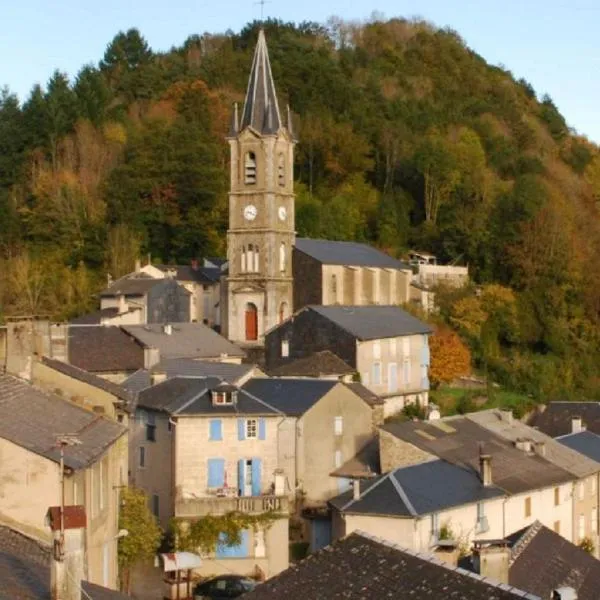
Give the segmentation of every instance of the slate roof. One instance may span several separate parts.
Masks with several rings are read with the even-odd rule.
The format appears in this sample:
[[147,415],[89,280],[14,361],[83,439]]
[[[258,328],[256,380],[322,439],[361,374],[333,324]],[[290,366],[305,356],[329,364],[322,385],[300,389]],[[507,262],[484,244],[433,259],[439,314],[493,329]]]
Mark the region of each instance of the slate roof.
[[569,434],[556,438],[556,441],[561,444],[594,461],[600,462],[600,436],[590,431],[581,431],[583,432]]
[[100,325],[103,318],[115,318],[119,313],[119,309],[116,307],[110,307],[86,314],[82,315],[71,320],[69,324],[80,325]]
[[128,377],[120,386],[131,392],[138,392],[152,385],[151,380],[152,373],[164,373],[168,379],[178,376],[197,377],[218,377],[228,382],[236,384],[242,379],[249,376],[256,369],[254,364],[243,364],[225,363],[213,361],[205,361],[183,358],[163,359],[150,369],[140,369]]
[[372,267],[389,268],[399,270],[410,270],[410,266],[366,244],[344,241],[333,241],[320,239],[302,238],[296,238],[295,248],[323,264],[336,265],[343,265],[361,267]]
[[[50,600],[51,596],[50,584],[51,580],[50,571],[51,551],[49,547],[5,526],[0,526],[0,598],[15,600]],[[85,596],[94,600],[125,600],[127,596],[116,591],[84,581],[82,587]]]
[[218,282],[221,275],[221,269],[217,267],[211,267],[199,266],[196,268],[190,265],[170,265],[155,264],[151,265],[164,272],[174,271],[174,278],[178,281],[186,282],[190,281],[203,284],[209,284]]
[[600,562],[589,554],[537,521],[529,527],[511,536],[513,542],[509,570],[509,583],[543,598],[550,598],[553,590],[562,586],[572,587],[576,590],[578,600],[597,600],[600,594]]
[[327,349],[323,351],[316,352],[308,356],[294,360],[279,367],[270,372],[270,376],[281,377],[320,377],[332,375],[349,375],[355,372],[355,369],[350,366],[335,354]]
[[527,453],[514,447],[512,443],[493,433],[465,417],[461,416],[431,421],[384,424],[381,429],[417,447],[431,455],[471,470],[475,473],[479,473],[479,456],[482,451],[491,456],[492,477],[493,483],[512,495],[531,490],[554,486],[574,480],[575,476],[538,455]]
[[510,422],[502,416],[502,411],[494,409],[464,415],[469,419],[498,435],[514,443],[519,439],[527,439],[544,444],[544,456],[547,460],[573,474],[578,477],[586,477],[600,471],[600,463],[584,456],[560,443],[544,433],[529,426],[514,418]]
[[42,357],[42,363],[51,368],[79,381],[86,383],[94,387],[101,389],[123,401],[125,408],[129,407],[135,400],[135,394],[126,389],[121,385],[115,383],[95,375],[68,363],[46,357]]
[[114,281],[111,285],[100,292],[100,297],[113,297],[122,295],[131,296],[143,296],[155,285],[162,282],[163,280],[154,278],[144,272],[126,275]]
[[179,416],[184,415],[190,416],[197,415],[234,415],[238,414],[251,415],[272,415],[281,414],[276,409],[244,390],[239,390],[236,405],[214,407],[212,404],[211,391],[224,383],[220,378],[204,378],[176,377],[139,392],[138,407],[160,411]]
[[399,468],[383,475],[373,481],[361,482],[361,492],[359,500],[353,500],[353,490],[344,493],[331,500],[330,504],[345,514],[375,515],[412,518],[445,510],[454,507],[506,496],[505,492],[497,486],[483,486],[479,477],[471,470],[454,465],[442,460],[434,460],[415,465]]
[[348,460],[340,467],[331,473],[332,476],[350,478],[371,478],[381,473],[380,458],[380,450],[378,437],[374,437],[368,442],[357,452],[355,456]]
[[70,326],[68,331],[69,339],[68,345],[69,363],[81,369],[91,372],[110,372],[135,371],[144,367],[144,351],[142,346],[134,339],[117,326],[95,326]]
[[530,595],[505,584],[497,584],[460,568],[453,567],[425,554],[418,554],[360,532],[355,532],[347,537],[337,541],[256,587],[254,591],[244,595],[245,600],[355,600],[403,599],[420,600],[447,599],[464,600],[513,600],[517,598],[528,600],[541,600],[536,596]]
[[356,306],[340,306],[336,305],[326,306],[311,305],[307,308],[321,315],[360,340],[369,340],[420,334],[428,334],[432,332],[431,327],[397,306],[382,306],[378,305]]
[[581,417],[585,428],[595,433],[600,434],[600,402],[581,402],[561,401],[559,402],[550,402],[542,413],[539,412],[534,414],[529,421],[530,425],[535,427],[541,431],[552,437],[556,437],[572,433],[572,423],[571,421],[573,417]]
[[153,347],[159,350],[161,359],[170,358],[218,358],[224,355],[232,357],[244,357],[245,353],[242,349],[202,323],[172,323],[172,334],[164,333],[162,324],[132,325],[123,325],[122,329],[146,347]]
[[278,378],[252,378],[243,385],[242,389],[257,397],[288,416],[300,416],[306,412],[340,382],[329,380],[307,379]]
[[345,385],[364,400],[368,404],[371,406],[375,406],[384,404],[385,400],[370,390],[363,384],[359,382],[351,382],[343,384]]
[[126,433],[126,428],[115,422],[87,410],[59,397],[45,392],[15,377],[8,375],[0,375],[0,437],[58,463],[60,455],[56,442],[56,434],[65,433],[76,434],[82,444],[65,448],[65,464],[75,470],[84,468],[96,461],[117,439]]

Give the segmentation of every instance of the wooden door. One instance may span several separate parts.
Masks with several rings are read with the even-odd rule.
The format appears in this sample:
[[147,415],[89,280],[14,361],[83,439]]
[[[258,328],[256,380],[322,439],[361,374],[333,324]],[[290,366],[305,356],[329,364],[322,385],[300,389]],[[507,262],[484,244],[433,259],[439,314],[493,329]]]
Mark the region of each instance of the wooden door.
[[246,341],[253,341],[257,340],[258,334],[258,317],[256,305],[248,303],[246,307],[245,318],[245,325]]

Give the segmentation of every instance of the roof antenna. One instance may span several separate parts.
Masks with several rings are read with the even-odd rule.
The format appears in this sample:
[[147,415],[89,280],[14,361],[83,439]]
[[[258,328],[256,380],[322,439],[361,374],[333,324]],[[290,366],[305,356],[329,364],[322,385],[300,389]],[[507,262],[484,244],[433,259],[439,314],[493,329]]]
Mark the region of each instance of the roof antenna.
[[254,5],[260,5],[261,7],[261,19],[260,17],[261,25],[264,21],[264,5],[267,4],[271,3],[271,0],[260,0],[256,2],[254,2]]

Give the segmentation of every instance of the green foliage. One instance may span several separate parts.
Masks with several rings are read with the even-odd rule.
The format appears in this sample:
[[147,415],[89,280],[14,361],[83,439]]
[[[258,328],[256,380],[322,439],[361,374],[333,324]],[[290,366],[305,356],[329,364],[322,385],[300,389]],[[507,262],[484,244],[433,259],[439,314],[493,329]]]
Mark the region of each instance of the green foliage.
[[579,548],[580,548],[586,552],[593,556],[595,551],[595,547],[593,542],[591,538],[587,537],[585,537],[577,544]]

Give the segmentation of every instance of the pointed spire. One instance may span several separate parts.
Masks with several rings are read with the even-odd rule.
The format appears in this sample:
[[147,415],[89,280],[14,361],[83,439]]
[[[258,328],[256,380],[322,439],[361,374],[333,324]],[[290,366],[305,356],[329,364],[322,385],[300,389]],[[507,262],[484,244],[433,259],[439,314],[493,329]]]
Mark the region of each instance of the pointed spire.
[[250,126],[261,134],[272,134],[277,132],[282,126],[278,103],[268,53],[264,32],[261,28],[259,33],[243,110],[242,120],[239,127],[243,129]]
[[238,135],[239,129],[239,123],[238,104],[239,103],[235,102],[233,108],[232,116],[229,131],[228,137],[234,137]]

